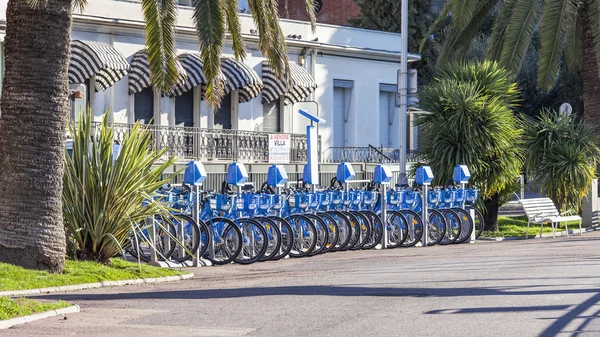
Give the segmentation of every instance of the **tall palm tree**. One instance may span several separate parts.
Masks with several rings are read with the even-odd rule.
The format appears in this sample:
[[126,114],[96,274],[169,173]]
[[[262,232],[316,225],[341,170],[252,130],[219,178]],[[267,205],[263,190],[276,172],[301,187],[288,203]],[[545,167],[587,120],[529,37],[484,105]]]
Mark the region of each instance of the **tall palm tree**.
[[[62,211],[62,179],[64,167],[65,136],[69,106],[68,71],[70,52],[70,36],[72,20],[72,8],[83,10],[88,0],[9,0],[7,6],[7,25],[5,41],[5,74],[0,109],[0,261],[32,268],[59,272],[63,269],[65,256],[65,236]],[[207,97],[214,104],[218,104],[223,94],[220,80],[220,57],[226,36],[232,40],[235,57],[241,60],[245,56],[236,0],[195,0],[194,17],[208,84]],[[175,27],[177,12],[177,0],[142,0],[142,8],[146,21],[146,44],[150,62],[153,85],[159,89],[169,89],[176,78],[175,61]],[[277,0],[248,0],[249,7],[259,32],[259,47],[279,75],[287,75],[288,66],[284,37],[278,22]],[[312,0],[303,0],[309,13],[314,13]]]
[[[536,30],[539,30],[541,46],[537,82],[541,89],[548,90],[552,88],[558,76],[563,60],[571,70],[581,70],[583,81],[584,118],[586,122],[600,125],[600,77],[598,65],[600,60],[600,0],[449,0],[438,19],[431,28],[432,33],[447,16],[452,15],[452,22],[446,43],[440,57],[441,64],[456,58],[463,58],[482,23],[491,12],[497,10],[489,47],[487,51],[487,58],[498,61],[501,66],[516,74],[521,67],[528,47]],[[427,41],[423,40],[421,48]]]

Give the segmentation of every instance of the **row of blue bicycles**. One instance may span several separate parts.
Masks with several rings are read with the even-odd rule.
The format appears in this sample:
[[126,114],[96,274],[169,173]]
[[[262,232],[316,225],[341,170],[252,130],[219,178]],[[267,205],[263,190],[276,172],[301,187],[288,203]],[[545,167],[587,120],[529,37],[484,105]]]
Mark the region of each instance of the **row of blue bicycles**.
[[[331,252],[363,249],[411,247],[422,243],[423,234],[427,233],[427,245],[445,245],[469,242],[473,233],[478,238],[483,229],[483,215],[473,206],[478,197],[478,189],[453,185],[431,188],[427,194],[427,217],[423,216],[421,190],[403,184],[387,190],[383,198],[379,185],[372,182],[361,188],[354,188],[350,185],[341,183],[334,178],[328,187],[313,190],[300,184],[295,188],[276,188],[265,184],[258,189],[251,185],[237,188],[224,182],[220,191],[201,191],[184,184],[179,186],[165,186],[158,191],[156,199],[172,209],[172,216],[167,219],[157,216],[137,224],[127,250],[131,255],[144,261],[149,261],[154,250],[159,259],[183,262],[198,256],[216,265],[233,263],[249,264],[261,261],[277,260],[287,257],[298,258]],[[147,230],[153,226],[155,240],[151,240]],[[382,203],[386,205],[385,220],[382,216]],[[194,216],[194,208],[199,204],[198,217]]]

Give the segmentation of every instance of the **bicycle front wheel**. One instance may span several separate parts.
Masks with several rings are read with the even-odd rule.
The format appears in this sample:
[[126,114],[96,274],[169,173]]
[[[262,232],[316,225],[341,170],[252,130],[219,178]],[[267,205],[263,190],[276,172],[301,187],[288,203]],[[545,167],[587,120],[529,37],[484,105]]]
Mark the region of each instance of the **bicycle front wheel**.
[[213,247],[207,251],[204,257],[216,265],[222,265],[231,263],[239,255],[242,248],[242,238],[241,231],[234,222],[228,219],[218,217],[210,219],[211,236],[208,241]]
[[235,262],[242,264],[250,264],[255,262],[262,258],[267,250],[268,246],[268,235],[265,229],[261,223],[254,219],[239,219],[237,222],[242,234],[242,249],[239,255],[235,258]]
[[304,257],[314,250],[317,243],[317,230],[311,220],[305,216],[296,214],[297,215],[292,215],[288,218],[289,222],[292,227],[294,236],[293,247],[290,252],[290,256],[295,257]]

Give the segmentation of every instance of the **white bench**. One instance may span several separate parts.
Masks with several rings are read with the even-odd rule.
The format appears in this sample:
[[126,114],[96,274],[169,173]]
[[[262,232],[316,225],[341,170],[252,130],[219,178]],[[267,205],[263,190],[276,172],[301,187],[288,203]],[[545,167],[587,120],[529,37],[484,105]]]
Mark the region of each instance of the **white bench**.
[[580,236],[582,233],[582,218],[577,215],[572,215],[570,211],[560,214],[553,202],[550,198],[535,198],[533,199],[521,199],[520,202],[524,209],[528,219],[526,238],[528,238],[529,228],[531,223],[542,225],[540,229],[540,236],[541,236],[544,223],[549,223],[552,225],[553,237],[555,237],[557,224],[565,223],[567,234],[568,237],[568,221],[579,221]]

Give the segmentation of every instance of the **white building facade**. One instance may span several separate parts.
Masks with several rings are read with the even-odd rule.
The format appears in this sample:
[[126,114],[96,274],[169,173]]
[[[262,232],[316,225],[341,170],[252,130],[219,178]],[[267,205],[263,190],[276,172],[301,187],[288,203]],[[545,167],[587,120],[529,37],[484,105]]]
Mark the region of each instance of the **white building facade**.
[[[259,132],[303,134],[307,123],[296,111],[302,108],[326,120],[319,128],[321,158],[327,161],[338,160],[335,149],[356,147],[365,148],[369,146],[398,149],[401,127],[408,131],[408,151],[417,149],[417,130],[410,115],[407,121],[399,121],[399,109],[395,108],[396,85],[400,59],[400,34],[318,24],[314,34],[309,23],[282,19],[280,23],[287,40],[289,61],[304,69],[314,81],[316,89],[300,102],[287,105],[283,96],[265,105],[262,92],[248,102],[240,103],[240,90],[232,90],[219,109],[211,109],[202,99],[202,91],[200,85],[176,97],[153,92],[152,88],[145,88],[139,92],[131,93],[131,72],[106,89],[94,92],[94,82],[85,81],[93,114],[98,121],[108,112],[112,121],[118,124],[131,124],[137,120],[152,121],[157,126],[196,128],[211,130],[226,129]],[[135,1],[111,0],[90,0],[85,12],[73,15],[72,40],[101,42],[113,47],[131,64],[134,54],[145,48],[144,25],[140,3]],[[240,14],[246,49],[244,64],[263,80],[263,58],[257,46],[258,40],[252,18],[245,14]],[[199,50],[190,7],[182,5],[179,9],[177,28],[177,49],[180,54],[194,54]],[[0,1],[0,40],[6,27],[6,1]],[[232,57],[231,41],[225,41],[224,56]],[[4,67],[3,45],[0,44],[1,59],[2,75]],[[419,55],[409,54],[409,62],[419,61]],[[416,90],[416,80],[408,80]]]

